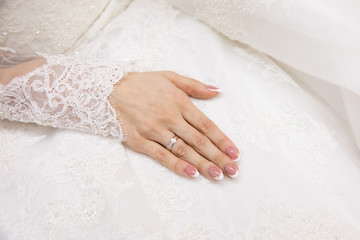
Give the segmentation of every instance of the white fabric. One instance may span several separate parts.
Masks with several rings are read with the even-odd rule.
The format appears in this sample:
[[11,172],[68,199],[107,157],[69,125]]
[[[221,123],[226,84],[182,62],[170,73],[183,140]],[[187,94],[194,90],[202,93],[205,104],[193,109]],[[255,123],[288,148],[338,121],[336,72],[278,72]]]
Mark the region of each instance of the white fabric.
[[46,60],[46,64],[24,75],[14,78],[9,84],[5,85],[0,84],[0,118],[16,121],[35,123],[40,125],[71,129],[98,134],[105,136],[112,136],[124,141],[126,141],[126,137],[124,131],[120,125],[121,122],[120,115],[113,107],[109,99],[114,87],[124,75],[125,65],[113,64],[109,62],[99,62],[87,60],[79,60],[60,55],[50,56],[43,55]]
[[71,54],[114,61],[130,61],[135,63],[130,70],[144,71],[170,69],[219,87],[223,90],[217,98],[204,101],[194,101],[201,110],[218,124],[240,149],[242,159],[240,164],[241,174],[240,179],[225,179],[217,184],[200,177],[196,179],[186,179],[176,175],[148,157],[122,148],[115,140],[98,136],[5,121],[1,121],[0,134],[1,141],[0,170],[0,230],[2,239],[277,239],[360,239],[360,158],[355,144],[342,120],[333,112],[305,92],[286,73],[264,54],[218,35],[205,25],[160,0],[135,0],[126,10],[111,21],[94,39],[71,50]]
[[[238,1],[226,0],[213,1],[209,0],[184,1],[179,0],[170,0],[175,5],[199,19],[230,38],[247,44],[277,59],[285,70],[292,74],[292,68],[297,70],[295,76],[296,80],[303,82],[303,78],[311,77],[311,81],[305,81],[306,86],[316,93],[320,95],[340,113],[345,113],[344,118],[352,128],[353,135],[357,139],[360,150],[360,117],[358,113],[360,98],[360,73],[359,69],[360,55],[360,24],[360,2],[356,0],[347,0],[343,1],[333,0],[321,0],[317,1],[305,0],[276,0],[272,1],[242,0]],[[338,95],[326,96],[321,93],[332,90],[332,84],[338,87]],[[317,88],[319,80],[331,83],[327,85],[322,84],[322,90]],[[341,99],[337,101],[333,99]]]
[[122,11],[128,4],[131,0],[105,0],[101,1],[95,0],[62,1],[54,0],[43,1],[35,0],[30,0],[26,1],[20,0],[2,0],[0,4],[0,46],[5,46],[16,49],[22,49],[30,51],[38,51],[46,53],[63,53],[82,42],[92,38],[110,19]]

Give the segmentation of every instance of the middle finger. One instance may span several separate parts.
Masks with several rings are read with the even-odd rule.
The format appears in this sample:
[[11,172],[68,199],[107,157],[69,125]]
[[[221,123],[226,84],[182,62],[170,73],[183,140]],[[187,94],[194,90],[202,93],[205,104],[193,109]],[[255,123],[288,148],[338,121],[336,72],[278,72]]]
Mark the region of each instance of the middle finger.
[[[171,149],[168,150],[171,151],[171,152],[181,159],[186,161],[188,162],[197,168],[202,175],[210,179],[219,181],[223,179],[223,174],[220,168],[213,163],[207,160],[193,149],[193,148],[186,143],[180,138],[178,138]],[[169,131],[166,137],[169,140],[174,134],[170,132]],[[164,146],[168,146],[167,143],[163,143]]]
[[169,129],[176,134],[185,142],[190,146],[199,154],[207,160],[212,162],[225,172],[228,176],[233,177],[237,177],[239,173],[238,166],[226,155],[215,146],[209,139],[194,128],[190,125],[184,120],[182,124],[174,126],[174,129]]

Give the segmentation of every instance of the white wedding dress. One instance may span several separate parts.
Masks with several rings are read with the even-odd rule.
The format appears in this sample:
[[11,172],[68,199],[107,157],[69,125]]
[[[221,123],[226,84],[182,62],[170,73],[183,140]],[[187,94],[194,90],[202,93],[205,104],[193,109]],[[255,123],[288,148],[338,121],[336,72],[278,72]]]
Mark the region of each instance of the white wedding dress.
[[[304,24],[303,28],[290,29],[306,19],[298,14],[307,12],[314,18],[317,10],[340,25],[345,21],[336,16],[350,7],[360,9],[357,2],[319,1],[317,7],[300,0],[258,1],[254,0],[224,1],[136,0],[132,1],[110,0],[77,1],[11,0],[0,2],[1,46],[13,48],[24,48],[49,54],[63,53],[83,59],[98,59],[110,62],[127,62],[126,71],[172,70],[221,88],[221,94],[212,100],[194,100],[197,106],[223,130],[240,149],[240,178],[213,183],[204,178],[186,179],[175,174],[148,157],[124,148],[118,139],[70,130],[59,129],[5,120],[0,120],[0,239],[272,239],[360,239],[360,157],[357,143],[356,103],[359,94],[356,83],[351,81],[350,69],[357,73],[355,58],[339,59],[339,65],[334,66],[330,61],[324,63],[328,69],[317,65],[310,67],[315,57],[308,53],[316,50],[289,33],[294,41],[274,43],[288,31],[299,33],[307,32],[315,47],[321,27]],[[351,90],[353,98],[341,106],[334,104],[336,97],[323,99],[324,95],[306,92],[294,79],[302,84],[315,83],[313,77],[331,82],[344,89],[343,94]],[[354,57],[358,50],[354,41],[357,35],[346,42],[349,54]],[[342,42],[340,37],[329,41],[338,47]],[[343,83],[339,82],[340,69],[347,76]],[[271,25],[261,28],[261,16]],[[304,57],[285,51],[293,48]],[[316,56],[317,61],[326,60],[328,55]],[[348,14],[347,20],[356,26],[356,21]],[[332,81],[327,79],[326,71],[331,72]],[[267,29],[266,34],[256,29]],[[348,69],[340,65],[347,63]],[[277,21],[268,20],[275,16]],[[343,105],[347,112],[341,112]],[[256,48],[270,55],[259,52]]]

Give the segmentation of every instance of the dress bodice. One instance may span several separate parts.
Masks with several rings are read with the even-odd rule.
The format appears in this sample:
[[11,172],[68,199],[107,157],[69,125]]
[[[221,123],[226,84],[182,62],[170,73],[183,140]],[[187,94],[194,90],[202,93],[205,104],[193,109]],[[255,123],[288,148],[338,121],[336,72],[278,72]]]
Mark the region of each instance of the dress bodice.
[[6,46],[11,48],[45,52],[50,53],[63,53],[67,51],[77,43],[85,38],[91,38],[92,33],[101,28],[114,16],[126,7],[130,0],[81,0],[77,1],[67,0],[31,0],[27,1],[17,0],[5,0],[0,3],[0,46]]

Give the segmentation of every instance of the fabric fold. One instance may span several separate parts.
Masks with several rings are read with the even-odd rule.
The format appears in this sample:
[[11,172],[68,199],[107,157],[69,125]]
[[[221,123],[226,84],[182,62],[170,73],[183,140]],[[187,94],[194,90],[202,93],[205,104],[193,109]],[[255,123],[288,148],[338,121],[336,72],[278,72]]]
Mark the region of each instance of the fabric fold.
[[[324,100],[335,109],[339,106],[334,106],[335,98],[343,99],[341,104],[342,112],[346,112],[345,119],[349,124],[360,148],[360,134],[359,130],[360,117],[352,112],[357,110],[360,99],[360,73],[359,69],[360,57],[360,29],[359,25],[360,19],[360,6],[358,2],[351,0],[341,1],[337,0],[329,1],[321,0],[316,2],[308,0],[304,1],[294,0],[258,1],[254,0],[234,1],[227,0],[221,1],[197,0],[190,4],[186,1],[170,0],[175,6],[199,19],[217,31],[229,38],[246,44],[270,56],[284,64],[282,68],[286,71],[294,69],[299,72],[303,72],[305,76],[312,76],[314,84],[306,83],[308,88],[317,94],[322,95],[314,86],[318,84],[315,79],[327,82],[339,88],[339,92],[351,92],[352,97],[340,96],[328,96]],[[321,92],[328,91],[321,88]],[[304,81],[300,77],[299,82]]]

